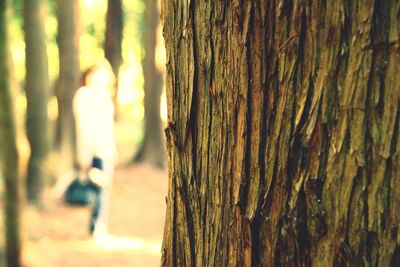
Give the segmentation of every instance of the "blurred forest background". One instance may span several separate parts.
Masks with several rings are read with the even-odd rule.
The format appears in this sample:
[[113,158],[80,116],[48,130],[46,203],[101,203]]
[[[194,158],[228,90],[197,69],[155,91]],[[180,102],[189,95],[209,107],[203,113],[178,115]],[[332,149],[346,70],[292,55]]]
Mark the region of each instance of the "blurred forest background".
[[[80,9],[74,21],[79,32],[79,45],[80,75],[100,58],[105,56],[106,19],[108,3],[121,2],[123,21],[122,27],[121,52],[122,60],[119,68],[118,83],[118,93],[117,98],[119,107],[118,130],[118,144],[132,143],[132,151],[121,151],[120,160],[125,162],[144,138],[144,78],[143,69],[145,53],[145,38],[144,34],[145,12],[146,5],[144,0],[134,0],[130,1],[124,0],[115,1],[99,0],[80,0],[75,2],[79,4]],[[19,127],[23,128],[25,123],[24,116],[27,104],[24,88],[26,71],[25,64],[25,49],[23,9],[23,3],[18,0],[13,0],[11,20],[9,24],[10,31],[10,47],[13,63],[14,81],[17,88],[16,103],[18,114]],[[56,91],[57,83],[60,77],[60,59],[58,37],[57,0],[47,0],[46,12],[43,16],[45,29],[48,60],[49,86],[50,94],[48,105],[48,117],[51,125],[55,126],[58,118],[58,107]],[[155,63],[158,70],[163,71],[165,63],[165,55],[160,23],[150,31],[156,31],[156,43],[150,43],[156,54],[156,59]],[[161,96],[161,118],[166,121],[166,114],[165,95]],[[52,127],[49,132],[55,141],[56,133],[56,128]],[[158,19],[159,15],[153,12],[150,16]],[[63,66],[70,70],[75,66]],[[118,19],[114,17],[110,17],[111,22]],[[150,74],[153,79],[156,74]],[[72,90],[70,87],[63,90]]]
[[[125,190],[127,185],[138,186],[149,176],[163,179],[161,183],[166,184],[164,143],[162,129],[167,117],[163,81],[165,54],[159,18],[159,3],[155,0],[148,1],[140,0],[10,0],[0,0],[1,17],[0,45],[3,53],[1,57],[0,119],[0,182],[0,200],[4,235],[0,235],[0,265],[21,266],[21,252],[26,259],[30,231],[36,232],[36,236],[40,236],[41,227],[52,222],[63,227],[60,222],[52,221],[56,215],[63,221],[61,212],[74,213],[61,205],[53,215],[47,211],[54,208],[54,198],[60,200],[60,195],[54,196],[54,186],[74,167],[74,129],[71,105],[74,92],[79,87],[83,71],[105,56],[109,60],[117,77],[114,100],[116,112],[115,126],[119,156],[118,163],[120,169],[116,174],[116,179],[118,195]],[[165,193],[166,188],[151,180],[151,187],[161,194]],[[128,167],[137,162],[146,163],[148,167],[133,170]],[[156,210],[157,216],[157,222],[163,219],[164,210]],[[126,201],[120,212],[125,213],[131,199]],[[73,210],[85,218],[87,210]],[[41,266],[27,263],[25,258],[23,266]],[[156,225],[157,231],[162,232],[161,225]],[[139,194],[148,194],[145,187]],[[130,174],[137,178],[128,181]],[[164,203],[155,205],[162,208]],[[97,266],[110,266],[93,263]]]

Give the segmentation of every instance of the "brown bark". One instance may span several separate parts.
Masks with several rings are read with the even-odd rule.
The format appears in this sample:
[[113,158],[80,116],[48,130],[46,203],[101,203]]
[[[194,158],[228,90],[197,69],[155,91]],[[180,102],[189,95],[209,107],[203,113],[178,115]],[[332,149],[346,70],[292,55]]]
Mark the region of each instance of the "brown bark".
[[106,18],[106,26],[104,47],[105,55],[106,59],[110,62],[117,81],[115,88],[113,99],[115,110],[116,117],[118,118],[119,111],[117,98],[118,92],[118,84],[119,68],[123,61],[122,56],[123,23],[123,13],[122,0],[108,0],[108,4]]
[[19,177],[18,173],[19,159],[19,155],[17,147],[15,112],[12,90],[9,57],[8,40],[8,15],[7,17],[8,3],[6,0],[0,0],[0,92],[0,139],[2,164],[4,176],[4,206],[5,210],[4,214],[5,221],[4,225],[6,252],[6,256],[7,266],[17,267],[20,266],[21,245],[20,234],[20,208]]
[[58,103],[57,140],[59,151],[62,156],[63,160],[60,167],[61,171],[71,168],[74,162],[74,124],[72,112],[72,101],[75,90],[79,87],[80,77],[79,46],[79,0],[69,1],[57,0],[58,32],[59,60],[59,67],[60,71],[56,91]]
[[31,153],[28,164],[27,185],[28,200],[33,203],[40,203],[42,190],[48,174],[45,165],[48,154],[49,147],[48,128],[47,106],[48,98],[48,64],[46,46],[46,38],[44,28],[44,20],[46,16],[45,0],[24,0],[24,23],[26,56],[26,84],[25,88],[27,100],[27,135],[31,149]]
[[294,0],[260,1],[181,1],[163,0],[164,35],[167,53],[167,98],[168,106],[167,149],[169,161],[169,187],[162,264],[168,266],[396,266],[400,253],[400,139],[399,135],[400,103],[399,62],[400,1],[298,1]]
[[159,24],[159,12],[157,4],[158,0],[150,0],[146,2],[145,17],[144,39],[145,47],[145,57],[143,61],[144,83],[144,88],[145,94],[144,99],[145,131],[144,138],[142,145],[137,154],[135,160],[149,163],[155,166],[162,168],[165,164],[165,148],[162,133],[162,125],[160,115],[160,103],[163,80],[162,74],[156,65],[156,56],[157,27]]

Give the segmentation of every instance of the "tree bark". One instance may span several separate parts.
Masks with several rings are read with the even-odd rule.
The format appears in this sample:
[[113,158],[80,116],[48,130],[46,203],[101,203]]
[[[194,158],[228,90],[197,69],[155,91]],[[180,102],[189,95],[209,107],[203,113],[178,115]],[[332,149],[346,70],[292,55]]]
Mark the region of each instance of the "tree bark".
[[48,73],[48,63],[46,47],[46,38],[44,28],[44,20],[46,16],[45,0],[24,0],[24,23],[26,56],[26,84],[25,88],[27,100],[27,135],[31,149],[31,153],[28,164],[27,187],[28,200],[32,203],[36,203],[40,202],[42,189],[47,177],[47,172],[45,164],[48,154],[49,147],[47,107],[48,97],[48,86],[49,82]]
[[123,60],[122,57],[122,50],[123,28],[124,24],[123,19],[123,13],[122,0],[108,0],[108,4],[106,18],[106,26],[104,48],[106,58],[110,63],[116,78],[116,82],[114,94],[113,99],[115,110],[115,116],[118,118],[119,111],[117,98],[118,94],[118,82],[119,70]]
[[162,263],[165,266],[397,266],[400,253],[400,140],[399,134],[400,106],[399,60],[400,4],[399,0],[373,1],[299,1],[295,0],[257,1],[183,1],[163,0],[164,35],[167,53],[167,80],[168,126],[166,130],[169,165],[169,188]]
[[144,41],[145,49],[145,57],[143,61],[144,83],[144,102],[145,132],[143,141],[140,149],[135,158],[135,161],[140,161],[149,163],[155,166],[163,168],[165,164],[165,147],[162,132],[162,125],[160,115],[160,103],[162,90],[163,80],[162,74],[156,66],[156,59],[155,55],[156,47],[157,26],[159,25],[159,12],[157,2],[157,0],[150,0],[146,2],[145,15]]
[[79,0],[68,1],[58,0],[57,3],[58,30],[59,62],[59,67],[60,71],[56,91],[58,103],[57,140],[59,151],[63,159],[62,165],[60,169],[65,171],[73,166],[74,160],[74,123],[72,111],[72,101],[75,90],[79,87],[80,79],[79,43]]
[[18,176],[19,156],[17,146],[15,115],[15,110],[12,91],[9,51],[8,46],[9,41],[8,36],[8,18],[7,14],[8,6],[8,1],[4,0],[0,0],[0,92],[0,141],[2,149],[1,153],[4,176],[4,180],[5,224],[6,258],[7,266],[17,267],[20,266],[20,254],[21,250],[20,231],[20,211],[19,174]]

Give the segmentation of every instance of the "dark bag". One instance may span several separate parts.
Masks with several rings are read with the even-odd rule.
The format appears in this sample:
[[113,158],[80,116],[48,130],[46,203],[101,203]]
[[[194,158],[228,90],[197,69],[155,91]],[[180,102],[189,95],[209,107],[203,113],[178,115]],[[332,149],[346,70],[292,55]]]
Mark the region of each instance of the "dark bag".
[[79,178],[75,178],[74,180],[69,186],[66,191],[65,196],[65,202],[72,205],[86,206],[88,205],[95,204],[100,189],[88,179],[84,180],[80,180]]
[[[89,179],[82,180],[76,177],[73,182],[70,184],[65,193],[65,202],[72,205],[77,205],[81,206],[94,205],[96,202],[100,192],[100,187],[94,183]],[[93,157],[91,166],[94,168],[103,169],[103,164],[101,159],[95,156]]]

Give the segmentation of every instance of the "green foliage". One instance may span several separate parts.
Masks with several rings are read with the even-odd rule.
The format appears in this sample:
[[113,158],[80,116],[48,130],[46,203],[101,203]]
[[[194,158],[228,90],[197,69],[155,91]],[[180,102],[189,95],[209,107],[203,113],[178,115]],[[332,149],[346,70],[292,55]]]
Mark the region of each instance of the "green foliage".
[[12,8],[14,15],[12,19],[13,19],[14,23],[16,23],[22,30],[23,25],[22,12],[22,1],[20,0],[12,0],[11,3]]
[[[80,41],[81,55],[81,67],[84,69],[91,65],[98,58],[104,55],[103,48],[105,25],[105,17],[107,6],[107,0],[85,0],[81,2],[81,19],[82,29],[86,29],[82,33]],[[125,26],[122,46],[124,62],[138,73],[133,74],[135,77],[135,87],[143,87],[141,67],[141,61],[144,56],[143,45],[143,13],[145,8],[145,4],[143,0],[123,0]],[[22,85],[25,77],[25,46],[23,36],[22,1],[18,0],[11,0],[13,14],[10,33],[12,56],[14,61],[16,78],[19,84]],[[49,61],[49,74],[50,80],[53,84],[58,76],[58,61],[57,30],[56,5],[56,0],[47,0],[47,14],[45,23],[47,39],[47,50]]]
[[[142,101],[142,97],[134,97],[142,94],[143,86],[144,83],[142,69],[142,60],[144,56],[143,31],[144,20],[143,15],[145,8],[145,4],[143,0],[123,0],[124,17],[125,21],[124,28],[124,36],[122,44],[122,52],[125,63],[129,64],[132,71],[130,75],[132,77],[130,86],[132,86],[135,92],[132,98]],[[137,103],[134,103],[137,109],[139,109]],[[137,110],[137,114],[141,113]]]
[[48,12],[51,16],[56,16],[56,0],[47,0]]
[[[144,31],[143,32],[144,26],[143,28],[144,22],[144,18],[143,14],[145,9],[145,4],[143,0],[136,0],[132,1],[127,0],[123,1],[125,13],[125,20],[130,23],[125,23],[125,27],[124,31],[126,31],[131,38],[135,40],[137,45],[140,45],[140,47],[143,47]],[[129,38],[125,39],[129,41]]]

